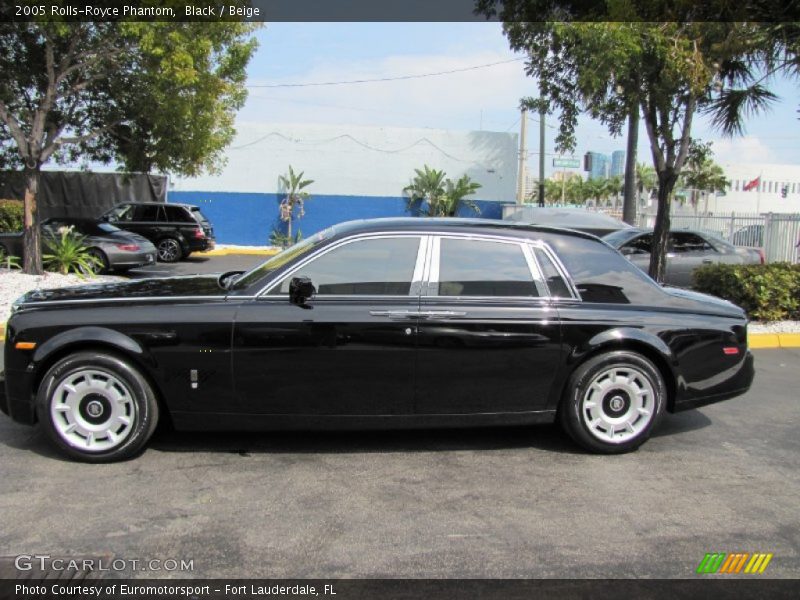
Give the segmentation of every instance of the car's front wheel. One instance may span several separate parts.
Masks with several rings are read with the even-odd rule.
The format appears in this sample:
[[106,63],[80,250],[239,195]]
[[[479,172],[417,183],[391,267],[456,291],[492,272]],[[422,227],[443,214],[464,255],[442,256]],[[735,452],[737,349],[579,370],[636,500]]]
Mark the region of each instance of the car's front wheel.
[[614,351],[595,356],[579,366],[571,376],[560,409],[560,419],[563,427],[578,444],[591,451],[608,454],[617,454],[635,450],[647,440],[663,414],[667,397],[667,391],[662,375],[650,360],[637,353],[626,351]]
[[140,371],[125,360],[115,355],[96,352],[77,352],[58,361],[46,373],[39,388],[36,400],[38,417],[49,438],[59,450],[73,458],[87,462],[111,462],[130,458],[142,449],[152,434],[158,421],[158,405],[153,390]]

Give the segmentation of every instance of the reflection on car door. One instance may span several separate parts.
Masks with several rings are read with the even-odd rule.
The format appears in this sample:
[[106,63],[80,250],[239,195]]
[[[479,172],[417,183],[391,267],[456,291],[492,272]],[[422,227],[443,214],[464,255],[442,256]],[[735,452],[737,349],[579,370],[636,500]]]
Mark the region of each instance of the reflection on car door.
[[669,239],[669,259],[667,263],[666,283],[670,285],[689,288],[693,283],[693,272],[702,265],[718,262],[718,252],[707,241],[697,234],[689,232],[671,232]]
[[[235,383],[240,412],[256,414],[310,415],[393,415],[410,413],[413,407],[417,326],[423,261],[428,238],[423,235],[392,235],[365,237],[338,243],[307,260],[269,288],[266,293],[242,306],[236,318],[233,343]],[[309,277],[318,291],[306,309],[289,303],[288,289],[290,279],[299,276]]]
[[560,359],[560,327],[557,311],[546,298],[546,287],[528,245],[511,241],[448,236],[434,237],[428,278],[420,304],[416,413],[428,414],[497,413],[531,411],[544,408]]

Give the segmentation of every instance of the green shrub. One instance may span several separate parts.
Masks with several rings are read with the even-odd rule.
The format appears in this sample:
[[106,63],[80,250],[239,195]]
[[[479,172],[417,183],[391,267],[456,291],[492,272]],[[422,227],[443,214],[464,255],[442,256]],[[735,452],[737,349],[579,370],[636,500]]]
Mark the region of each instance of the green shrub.
[[80,276],[89,275],[94,275],[102,266],[97,257],[92,254],[84,243],[85,238],[73,232],[72,227],[61,227],[58,235],[45,235],[43,240],[48,253],[43,254],[42,258],[45,269],[63,274],[74,272]]
[[695,287],[699,291],[726,299],[744,308],[752,319],[767,321],[790,319],[800,319],[800,264],[774,263],[765,265],[713,265],[705,266],[695,271],[694,277]]
[[8,200],[0,199],[0,233],[10,233],[22,231],[24,220],[23,202],[16,200]]

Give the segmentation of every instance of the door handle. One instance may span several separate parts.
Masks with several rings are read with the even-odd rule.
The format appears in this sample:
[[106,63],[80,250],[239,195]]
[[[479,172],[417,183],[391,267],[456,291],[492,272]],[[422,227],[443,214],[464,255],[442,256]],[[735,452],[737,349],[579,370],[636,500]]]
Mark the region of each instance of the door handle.
[[466,316],[467,313],[463,311],[421,311],[417,314],[419,314],[420,318],[427,319],[447,319],[457,317],[461,317]]
[[401,320],[419,316],[419,313],[406,310],[374,310],[370,311],[370,315],[380,317],[387,317],[393,320]]

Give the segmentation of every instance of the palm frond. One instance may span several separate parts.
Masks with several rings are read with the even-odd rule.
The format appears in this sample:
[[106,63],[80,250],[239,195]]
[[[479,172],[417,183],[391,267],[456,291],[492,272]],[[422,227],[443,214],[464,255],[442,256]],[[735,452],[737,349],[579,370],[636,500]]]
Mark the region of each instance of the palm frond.
[[767,110],[772,102],[777,99],[777,95],[760,85],[756,84],[747,88],[723,90],[718,97],[712,101],[706,111],[712,115],[712,126],[720,131],[724,135],[730,137],[744,133],[744,121],[753,115]]

